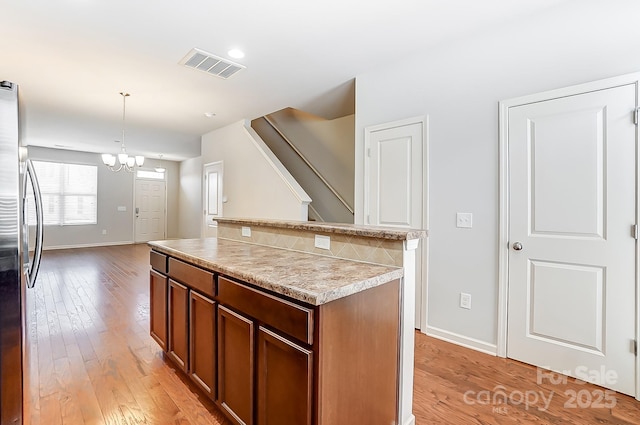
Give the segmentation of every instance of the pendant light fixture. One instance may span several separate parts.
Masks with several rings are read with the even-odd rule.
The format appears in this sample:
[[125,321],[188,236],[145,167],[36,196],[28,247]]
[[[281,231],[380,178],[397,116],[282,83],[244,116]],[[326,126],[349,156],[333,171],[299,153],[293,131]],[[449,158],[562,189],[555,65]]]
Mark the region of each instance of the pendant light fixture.
[[135,166],[139,167],[143,165],[145,159],[143,155],[129,156],[126,151],[125,140],[125,129],[126,107],[126,98],[130,96],[130,93],[119,92],[123,99],[122,128],[121,150],[119,154],[117,154],[117,160],[119,165],[116,168],[116,156],[109,154],[102,154],[102,162],[112,171],[116,172],[123,170],[130,172],[134,171]]
[[159,162],[160,166],[154,168],[157,173],[165,173],[166,169],[166,168],[162,166],[162,159],[163,155],[161,153],[159,156]]

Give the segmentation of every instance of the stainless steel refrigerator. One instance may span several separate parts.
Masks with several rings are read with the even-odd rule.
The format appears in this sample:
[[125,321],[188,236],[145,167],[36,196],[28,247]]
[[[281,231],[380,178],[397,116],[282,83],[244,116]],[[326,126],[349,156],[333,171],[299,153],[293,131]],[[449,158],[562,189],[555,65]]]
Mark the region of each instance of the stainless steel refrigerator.
[[[18,86],[13,83],[0,80],[0,383],[0,425],[24,424],[28,422],[29,384],[28,333],[26,327],[27,313],[27,298],[31,288],[35,285],[41,256],[43,235],[42,206],[38,184],[31,162],[27,158],[27,148],[21,145],[20,133],[19,94]],[[29,248],[29,224],[26,219],[26,193],[28,187],[33,187],[35,203],[35,245],[32,254]]]

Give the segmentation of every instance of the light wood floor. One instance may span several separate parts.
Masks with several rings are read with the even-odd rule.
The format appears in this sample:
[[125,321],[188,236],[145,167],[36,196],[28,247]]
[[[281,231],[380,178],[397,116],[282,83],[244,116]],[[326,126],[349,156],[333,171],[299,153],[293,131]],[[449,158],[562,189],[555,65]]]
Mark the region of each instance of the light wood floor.
[[[149,310],[148,281],[148,249],[145,244],[124,246],[53,251],[44,252],[41,272],[36,289],[30,292],[29,332],[31,336],[31,423],[37,425],[76,424],[208,424],[229,425],[215,406],[165,360],[160,349],[148,334]],[[600,405],[616,404],[614,408],[597,407],[598,397],[603,390],[595,386],[578,384],[569,379],[566,385],[555,385],[548,379],[538,385],[536,368],[514,361],[497,358],[440,341],[417,333],[414,408],[418,425],[439,424],[640,424],[640,403],[630,397],[614,394],[600,400]],[[576,408],[572,408],[571,391],[576,394]],[[502,405],[501,393],[509,397]],[[522,397],[529,397],[530,403],[521,402]]]

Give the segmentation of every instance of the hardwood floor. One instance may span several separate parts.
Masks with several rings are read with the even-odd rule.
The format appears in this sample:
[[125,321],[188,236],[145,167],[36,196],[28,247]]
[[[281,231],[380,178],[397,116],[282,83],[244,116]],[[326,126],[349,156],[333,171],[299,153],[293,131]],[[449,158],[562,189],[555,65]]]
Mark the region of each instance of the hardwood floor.
[[[218,409],[162,355],[162,351],[149,334],[149,248],[145,245],[122,246],[53,251],[45,251],[37,287],[30,291],[29,333],[31,337],[31,423],[37,425],[76,424],[204,424],[229,425]],[[417,332],[414,407],[417,425],[440,424],[640,424],[640,402],[619,394],[605,394],[603,389],[566,378],[567,384],[553,384],[563,377],[545,375],[540,384],[537,368],[514,361],[493,357],[425,336]]]
[[495,357],[416,333],[415,357],[414,412],[417,424],[576,424],[584,425],[599,424],[616,424],[621,425],[640,424],[640,402],[629,396],[608,392],[604,388],[578,381],[572,378],[542,370],[538,371],[536,367],[512,360]]
[[215,406],[175,369],[172,363],[164,360],[161,349],[149,335],[149,248],[145,245],[122,246],[52,251],[45,251],[38,283],[30,298],[29,332],[31,336],[31,390],[32,394],[31,421],[32,425],[79,424],[229,424]]

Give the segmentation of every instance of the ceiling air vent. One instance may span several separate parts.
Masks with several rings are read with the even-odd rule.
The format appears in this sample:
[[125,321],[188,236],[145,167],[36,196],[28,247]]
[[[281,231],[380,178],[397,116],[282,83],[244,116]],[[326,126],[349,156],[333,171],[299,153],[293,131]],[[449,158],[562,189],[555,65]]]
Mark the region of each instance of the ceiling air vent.
[[241,65],[206,52],[199,49],[193,48],[179,63],[182,65],[202,71],[219,77],[225,79],[227,79],[239,71],[245,68],[245,66]]

